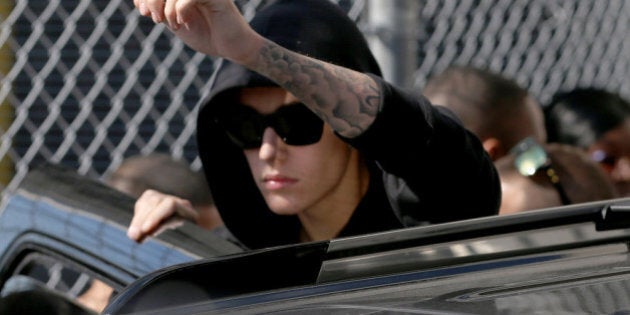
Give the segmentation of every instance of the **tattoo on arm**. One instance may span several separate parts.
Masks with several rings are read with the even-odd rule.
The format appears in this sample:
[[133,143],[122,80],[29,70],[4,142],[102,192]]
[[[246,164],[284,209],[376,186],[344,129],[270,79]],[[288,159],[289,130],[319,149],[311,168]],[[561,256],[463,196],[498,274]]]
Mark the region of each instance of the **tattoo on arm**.
[[270,41],[266,41],[260,52],[258,59],[252,69],[268,77],[293,94],[316,113],[336,131],[343,136],[352,138],[362,134],[371,124],[377,115],[382,99],[382,92],[380,86],[368,75],[310,58],[287,50]]

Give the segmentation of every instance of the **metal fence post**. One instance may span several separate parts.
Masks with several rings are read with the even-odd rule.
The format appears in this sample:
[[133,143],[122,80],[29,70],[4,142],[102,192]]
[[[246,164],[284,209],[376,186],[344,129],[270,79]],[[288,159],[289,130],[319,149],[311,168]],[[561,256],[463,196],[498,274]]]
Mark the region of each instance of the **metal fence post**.
[[[0,40],[0,146],[4,142],[5,146],[10,144],[10,139],[3,136],[10,127],[13,121],[13,108],[7,99],[11,89],[11,84],[4,79],[11,70],[13,66],[14,57],[8,43],[8,39]],[[13,176],[13,163],[10,156],[0,153],[0,192],[6,187]],[[7,28],[2,30],[0,37],[8,35],[5,32],[10,32],[8,27],[4,26],[6,18],[10,15],[14,5],[13,1],[4,0],[0,7],[0,25]]]
[[372,50],[382,69],[384,78],[393,83],[403,87],[411,87],[413,74],[418,67],[417,38],[418,23],[422,4],[420,0],[368,0],[367,5],[367,30],[366,36]]

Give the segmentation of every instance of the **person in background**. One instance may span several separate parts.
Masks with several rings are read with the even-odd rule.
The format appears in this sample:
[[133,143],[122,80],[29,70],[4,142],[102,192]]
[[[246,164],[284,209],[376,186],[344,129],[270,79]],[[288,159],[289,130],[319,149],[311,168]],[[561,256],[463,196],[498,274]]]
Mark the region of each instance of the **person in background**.
[[569,144],[581,148],[590,155],[592,159],[601,165],[615,185],[616,189],[621,197],[630,197],[630,103],[619,95],[602,89],[594,88],[578,88],[573,90],[557,93],[545,109],[545,121],[549,136],[549,142],[555,142]]
[[[432,105],[423,98],[405,92],[379,78],[380,70],[363,36],[354,23],[338,6],[327,0],[276,0],[258,12],[250,24],[245,20],[232,0],[135,0],[134,4],[143,15],[165,24],[190,47],[202,53],[223,58],[215,75],[207,98],[202,101],[197,122],[197,139],[200,157],[217,206],[227,227],[249,249],[321,240],[491,215],[498,213],[500,189],[496,170],[476,137],[464,129],[449,112]],[[134,217],[128,229],[128,237],[140,242],[173,216],[196,220],[196,211],[165,193],[158,197],[144,194],[136,204]]]
[[[612,198],[616,196],[609,181],[597,167],[596,163],[586,160],[578,148],[568,146],[546,145],[547,136],[543,110],[535,99],[526,90],[508,78],[489,71],[468,66],[452,66],[439,75],[430,78],[423,92],[432,102],[443,105],[454,111],[466,127],[478,136],[495,163],[501,180],[502,193],[501,214]],[[526,165],[530,169],[523,169]]]
[[503,200],[499,214],[507,214],[530,210],[554,207],[572,204],[609,199],[617,197],[614,187],[602,169],[581,149],[573,146],[561,144],[548,144],[540,145],[532,141],[527,144],[520,144],[518,148],[495,162],[502,184],[502,192]]
[[[172,156],[162,153],[153,153],[146,155],[139,155],[128,157],[113,171],[104,177],[105,184],[134,198],[139,198],[145,191],[149,194],[160,192],[167,192],[195,209],[199,214],[197,224],[232,242],[237,243],[225,228],[215,206],[203,173],[194,171],[190,167],[188,163],[180,160],[175,160]],[[85,291],[77,297],[77,303],[100,313],[108,304],[114,289],[98,279],[93,278]]]
[[180,198],[181,202],[189,202],[191,207],[195,208],[199,215],[197,222],[201,227],[210,230],[223,226],[222,220],[217,210],[204,175],[203,173],[192,170],[187,162],[176,160],[168,154],[160,153],[153,153],[146,155],[138,155],[126,158],[118,167],[104,178],[106,184],[135,198],[139,198],[144,193],[152,194],[158,192],[169,194]]
[[442,105],[450,109],[461,119],[464,126],[478,136],[487,152],[494,161],[507,154],[514,145],[528,137],[532,137],[540,143],[546,143],[546,133],[544,124],[542,108],[536,99],[526,90],[510,79],[487,70],[470,66],[451,66],[441,73],[430,78],[423,90],[423,94],[434,104]]

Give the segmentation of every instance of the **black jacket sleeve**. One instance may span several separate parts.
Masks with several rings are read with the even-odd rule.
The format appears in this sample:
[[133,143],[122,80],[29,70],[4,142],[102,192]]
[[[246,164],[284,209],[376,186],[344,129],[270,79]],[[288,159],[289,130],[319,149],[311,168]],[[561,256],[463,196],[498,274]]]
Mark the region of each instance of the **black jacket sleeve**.
[[345,140],[363,153],[368,160],[375,161],[382,171],[387,195],[394,210],[405,226],[443,222],[497,214],[499,209],[501,194],[499,178],[492,162],[476,136],[464,128],[450,111],[444,108],[432,105],[423,97],[402,91],[383,81],[379,77],[374,77],[382,87],[383,101],[380,112],[370,128],[358,137]]

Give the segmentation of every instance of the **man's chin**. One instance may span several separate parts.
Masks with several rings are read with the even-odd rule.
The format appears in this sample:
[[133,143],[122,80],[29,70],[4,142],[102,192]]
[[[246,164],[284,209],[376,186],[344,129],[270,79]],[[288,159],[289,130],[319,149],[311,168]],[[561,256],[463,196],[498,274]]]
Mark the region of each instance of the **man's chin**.
[[266,200],[268,206],[272,212],[278,215],[297,215],[300,211],[296,205],[285,198],[277,196],[273,196]]

